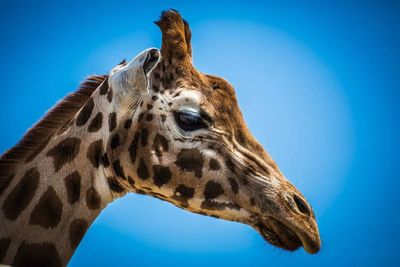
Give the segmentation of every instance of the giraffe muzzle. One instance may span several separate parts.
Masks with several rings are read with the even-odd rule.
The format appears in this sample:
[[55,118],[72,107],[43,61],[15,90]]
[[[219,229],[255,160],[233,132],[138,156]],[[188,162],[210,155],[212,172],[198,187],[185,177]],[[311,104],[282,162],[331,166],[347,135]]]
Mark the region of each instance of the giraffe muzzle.
[[[253,182],[254,189],[253,193],[256,203],[251,210],[253,219],[251,224],[261,235],[268,243],[288,251],[294,251],[302,246],[307,253],[314,254],[320,250],[321,242],[319,232],[314,213],[311,207],[298,190],[287,181],[283,180],[281,182],[265,183]],[[281,188],[283,184],[285,189]]]

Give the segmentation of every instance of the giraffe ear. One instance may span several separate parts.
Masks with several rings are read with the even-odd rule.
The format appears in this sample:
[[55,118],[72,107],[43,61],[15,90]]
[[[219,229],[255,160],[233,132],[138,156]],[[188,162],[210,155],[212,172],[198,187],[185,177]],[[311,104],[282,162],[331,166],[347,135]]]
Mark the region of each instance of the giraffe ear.
[[155,68],[160,59],[160,54],[159,50],[154,48],[150,48],[137,55],[134,59],[127,63],[118,65],[117,67],[112,70],[109,76],[109,82],[113,89],[120,93],[123,96],[129,94],[136,94],[134,93],[147,94],[148,92],[149,76],[151,71]]
[[162,34],[162,44],[161,53],[164,59],[174,59],[179,61],[183,61],[187,60],[191,61],[192,57],[191,38],[191,32],[188,23],[184,20],[182,18],[178,11],[172,9],[162,12],[160,20],[156,21],[155,24],[157,24],[161,30]]

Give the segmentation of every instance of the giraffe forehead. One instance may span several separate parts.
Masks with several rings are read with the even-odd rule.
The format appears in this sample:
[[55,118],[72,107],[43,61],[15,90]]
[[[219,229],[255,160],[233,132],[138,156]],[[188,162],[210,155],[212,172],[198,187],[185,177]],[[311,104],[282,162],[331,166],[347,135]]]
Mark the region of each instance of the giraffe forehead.
[[185,88],[181,88],[180,90],[177,90],[177,94],[176,92],[173,97],[172,95],[173,108],[184,108],[186,107],[191,109],[198,110],[199,108],[201,103],[202,95],[199,91]]

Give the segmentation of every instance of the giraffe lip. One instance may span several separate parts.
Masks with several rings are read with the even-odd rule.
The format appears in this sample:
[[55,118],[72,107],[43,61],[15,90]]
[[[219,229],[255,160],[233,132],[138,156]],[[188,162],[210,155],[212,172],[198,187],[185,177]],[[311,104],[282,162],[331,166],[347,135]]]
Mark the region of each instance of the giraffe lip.
[[269,217],[267,221],[263,220],[264,222],[256,224],[256,228],[260,233],[265,240],[272,245],[289,251],[293,251],[297,249],[303,245],[303,244],[299,236],[292,230],[277,220],[271,217]]

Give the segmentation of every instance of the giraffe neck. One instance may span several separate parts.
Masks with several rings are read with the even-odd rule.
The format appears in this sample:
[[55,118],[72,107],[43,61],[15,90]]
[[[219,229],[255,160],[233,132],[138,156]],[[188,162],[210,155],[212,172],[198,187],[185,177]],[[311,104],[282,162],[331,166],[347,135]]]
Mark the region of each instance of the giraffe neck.
[[66,265],[89,227],[99,214],[114,197],[109,189],[108,176],[113,176],[109,172],[108,156],[104,151],[110,144],[109,136],[116,124],[116,115],[104,101],[111,102],[112,94],[107,97],[99,97],[102,92],[96,90],[88,101],[66,127],[51,137],[39,154],[28,163],[24,162],[15,168],[15,173],[4,183],[0,185],[0,263],[21,266],[55,266]]

